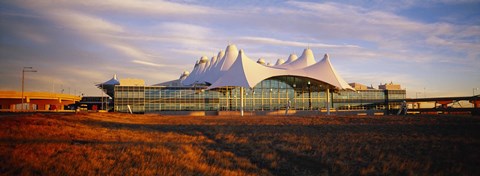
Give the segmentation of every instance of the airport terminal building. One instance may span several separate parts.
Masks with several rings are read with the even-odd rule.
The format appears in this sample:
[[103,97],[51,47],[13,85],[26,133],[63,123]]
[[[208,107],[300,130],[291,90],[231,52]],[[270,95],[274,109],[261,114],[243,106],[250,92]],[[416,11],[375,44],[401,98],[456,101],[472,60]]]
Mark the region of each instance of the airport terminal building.
[[179,79],[148,86],[142,80],[128,79],[119,80],[115,77],[108,81],[97,86],[105,91],[114,101],[113,109],[117,112],[152,113],[179,114],[183,113],[224,114],[246,113],[255,114],[267,114],[271,112],[284,112],[288,108],[290,113],[310,112],[323,113],[367,109],[387,112],[393,109],[398,109],[401,101],[406,98],[406,91],[394,83],[379,85],[378,89],[355,83],[348,83],[338,75],[331,63],[327,54],[317,63],[310,48],[305,49],[300,57],[292,53],[286,61],[279,58],[275,64],[266,63],[262,57],[256,61],[250,59],[243,50],[238,50],[235,45],[228,45],[225,51],[221,51],[215,56],[210,59],[204,56],[199,59],[191,72],[184,72]]

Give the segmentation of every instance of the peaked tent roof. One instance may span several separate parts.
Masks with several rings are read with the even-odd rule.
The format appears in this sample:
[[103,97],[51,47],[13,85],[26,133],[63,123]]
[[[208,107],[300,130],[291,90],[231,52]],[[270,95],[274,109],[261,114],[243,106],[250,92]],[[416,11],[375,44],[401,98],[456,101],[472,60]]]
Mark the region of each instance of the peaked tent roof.
[[[237,58],[229,70],[210,86],[209,89],[226,86],[236,86],[252,88],[259,82],[266,78],[270,77],[276,73],[273,69],[257,63],[250,59],[244,54],[243,50],[240,50]],[[257,74],[260,72],[261,74]]]
[[[338,75],[331,63],[328,54],[325,54],[323,59],[317,63],[313,65],[303,69],[301,70],[305,72],[304,74],[316,79],[327,83],[339,88],[346,89],[354,90],[345,80]],[[310,73],[315,73],[313,74]]]
[[[288,63],[277,66],[279,68],[284,68],[290,70],[290,69],[294,69],[303,68],[312,65],[316,63],[312,50],[309,48],[308,48],[304,50],[301,56],[297,59]],[[290,61],[290,58],[289,59]]]
[[97,84],[96,85],[99,89],[103,89],[104,92],[111,97],[114,97],[114,86],[116,85],[120,85],[120,83],[115,73],[113,76],[114,77],[109,80],[103,83]]
[[210,61],[208,66],[206,70],[207,72],[211,70],[213,68],[217,61],[217,56],[213,56]]
[[221,49],[217,55],[216,63],[215,63],[214,67],[218,67],[219,64],[224,57],[225,55],[225,51],[222,50]]
[[199,68],[199,63],[197,60],[193,70],[190,73],[186,79],[182,81],[182,84],[187,85],[193,84],[196,80],[196,76]]
[[275,62],[275,66],[281,65],[285,63],[286,62],[282,59],[278,59],[276,63]]
[[101,84],[106,85],[119,85],[120,83],[118,79],[117,80],[117,76],[115,73],[112,78],[109,80],[103,83],[97,85],[103,85]]
[[205,71],[209,61],[207,57],[206,56],[202,56],[199,61],[199,68],[197,72],[195,77],[196,79],[194,83],[196,82],[201,83],[205,82],[203,80],[205,73]]
[[219,69],[220,71],[220,66],[219,66],[223,59],[224,59],[225,53],[222,49],[218,54],[216,58],[215,63],[212,65],[211,63],[211,67],[206,74],[204,78],[205,82],[211,83],[215,81],[218,77],[217,77],[213,75],[218,74]]
[[298,56],[295,54],[290,54],[287,60],[284,64],[288,64],[298,59]]
[[[347,89],[354,90],[351,86],[346,83],[336,72],[329,60],[328,55],[325,55],[323,60],[307,67],[296,69],[284,69],[266,66],[259,64],[248,58],[241,49],[237,58],[229,70],[223,75],[207,89],[210,89],[227,86],[236,86],[252,88],[260,82],[271,77],[287,75],[307,77],[327,83],[339,89]],[[312,58],[314,61],[313,53],[310,53]],[[309,59],[308,52],[305,58]]]
[[216,81],[220,76],[221,75],[228,70],[235,61],[238,55],[238,50],[236,46],[232,44],[228,45],[224,53],[224,55],[221,51],[218,55],[223,54],[223,58],[218,61],[217,62],[216,66],[209,71],[205,80],[205,82],[210,83],[212,83]]
[[291,54],[287,62],[280,64],[283,60],[278,60],[276,66],[261,64],[252,60],[246,56],[243,50],[238,51],[235,45],[229,45],[223,54],[221,50],[217,56],[224,56],[222,57],[213,58],[209,64],[207,57],[202,57],[197,63],[191,73],[186,79],[182,81],[182,85],[203,84],[210,84],[209,89],[226,86],[238,86],[251,88],[263,80],[273,77],[290,75],[311,78],[326,83],[339,89],[349,89],[354,90],[351,86],[346,83],[337,73],[330,62],[328,55],[326,53],[322,60],[316,63],[312,50],[308,48],[304,50],[300,58],[296,59],[297,58],[295,54]]
[[226,51],[224,57],[224,58],[220,64],[221,64],[220,71],[227,71],[235,61],[238,55],[238,51],[237,47],[233,44],[227,46]]

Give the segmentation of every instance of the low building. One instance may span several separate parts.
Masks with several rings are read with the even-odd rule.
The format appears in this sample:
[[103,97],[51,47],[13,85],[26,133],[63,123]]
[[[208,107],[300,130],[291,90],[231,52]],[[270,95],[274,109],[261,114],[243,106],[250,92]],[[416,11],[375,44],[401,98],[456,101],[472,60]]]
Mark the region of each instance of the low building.
[[129,82],[121,82],[103,90],[114,94],[109,94],[114,100],[114,109],[118,112],[150,113],[172,111],[214,111],[218,112],[227,111],[274,111],[286,109],[289,103],[291,110],[310,111],[328,111],[333,108],[346,110],[355,109],[363,109],[388,110],[392,108],[396,108],[400,105],[390,100],[405,100],[406,91],[394,86],[388,86],[384,89],[375,89],[357,83],[347,84],[339,75],[333,67],[327,54],[319,62],[315,60],[312,50],[307,47],[299,58],[294,54],[290,55],[287,61],[279,61],[274,65],[265,64],[264,60],[253,61],[247,57],[243,50],[237,50],[236,45],[229,45],[225,51],[221,51],[209,61],[206,57],[202,57],[196,62],[193,71],[183,73],[179,79],[150,86],[141,85],[141,81],[136,81],[136,85]]
[[77,107],[86,108],[81,110],[95,110],[93,111],[100,110],[109,110],[113,108],[112,103],[113,103],[112,99],[108,96],[84,96],[76,105]]
[[67,94],[56,93],[46,92],[23,92],[23,100],[22,97],[22,92],[14,91],[0,91],[0,107],[1,111],[11,112],[22,111],[55,111],[73,109],[73,107],[68,108],[68,105],[74,104],[82,99],[78,96]]

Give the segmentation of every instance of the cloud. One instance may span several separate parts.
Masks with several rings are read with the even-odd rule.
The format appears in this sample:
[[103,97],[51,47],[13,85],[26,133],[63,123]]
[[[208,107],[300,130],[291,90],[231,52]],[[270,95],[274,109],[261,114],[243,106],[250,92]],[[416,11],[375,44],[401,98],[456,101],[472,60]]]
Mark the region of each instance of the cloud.
[[25,39],[38,44],[46,44],[50,42],[50,38],[46,35],[26,25],[21,24],[14,22],[10,22],[8,28],[9,28],[13,29],[11,31],[15,34]]
[[135,48],[124,44],[111,43],[107,45],[115,49],[132,58],[137,59],[146,59],[147,57],[147,55],[143,52]]
[[112,0],[97,1],[93,0],[81,0],[59,1],[44,1],[26,0],[24,1],[14,2],[22,6],[33,8],[47,8],[70,9],[77,9],[83,11],[109,12],[116,13],[126,13],[131,14],[142,15],[165,15],[169,16],[176,15],[190,15],[211,14],[215,14],[220,13],[220,11],[204,6],[200,6],[188,3],[184,3],[172,2],[161,0],[144,0],[140,1],[132,0],[124,0],[120,1]]
[[122,27],[114,24],[103,19],[93,16],[71,10],[63,9],[51,9],[46,13],[48,14],[61,25],[70,29],[77,31],[81,33],[85,31],[89,33],[97,34],[102,33],[119,33],[124,31]]
[[135,63],[149,66],[160,67],[167,67],[167,65],[153,63],[145,61],[138,60],[134,60],[131,62]]
[[353,45],[337,45],[318,43],[310,43],[291,41],[281,40],[272,38],[260,37],[253,37],[248,36],[244,37],[240,37],[238,40],[246,42],[252,42],[265,44],[274,45],[288,46],[301,47],[306,47],[325,48],[360,48],[359,46]]
[[[49,63],[41,66],[63,67],[61,65],[78,64],[82,65],[71,69],[83,69],[85,73],[92,72],[92,76],[74,72],[69,74],[86,82],[97,77],[109,79],[112,73],[118,73],[120,77],[130,77],[143,78],[153,83],[177,78],[184,69],[191,68],[201,55],[214,56],[231,41],[246,52],[253,61],[262,56],[274,62],[278,58],[285,58],[294,50],[299,56],[303,48],[309,46],[315,49],[316,56],[321,56],[320,51],[329,53],[333,62],[337,62],[341,73],[352,68],[359,72],[375,72],[370,75],[351,75],[353,79],[365,76],[366,82],[398,81],[412,87],[415,82],[401,80],[415,78],[424,72],[433,75],[431,79],[448,75],[445,71],[453,65],[456,69],[469,70],[468,75],[478,75],[476,68],[480,67],[479,25],[468,22],[454,23],[462,20],[453,15],[451,22],[425,22],[405,16],[397,9],[392,9],[391,4],[400,5],[402,9],[419,6],[426,9],[431,1],[425,3],[412,1],[388,2],[383,1],[355,2],[315,2],[291,1],[276,3],[214,3],[207,1],[154,1],[150,0],[138,1],[129,0],[123,1],[31,1],[27,0],[7,2],[7,10],[0,13],[9,22],[0,24],[1,32],[6,35],[7,40],[0,41],[2,51],[6,51],[11,63]],[[70,79],[68,75],[61,73],[52,74],[64,79]],[[432,69],[443,64],[451,66],[440,69]],[[403,70],[396,70],[399,64]],[[407,75],[403,77],[395,77],[395,75]],[[405,74],[406,69],[413,70]],[[473,82],[465,86],[473,86]]]
[[188,4],[184,4],[165,1],[159,0],[144,0],[146,1],[126,0],[118,1],[112,0],[108,0],[104,1],[90,1],[79,3],[73,5],[83,5],[88,8],[93,8],[99,10],[111,10],[117,12],[124,12],[140,14],[144,14],[146,13],[160,15],[170,15],[174,14],[178,15],[191,14],[208,14],[218,12],[215,10],[207,7]]
[[25,38],[36,43],[41,44],[46,44],[51,41],[50,40],[48,37],[33,30],[29,29],[24,30],[20,30],[20,28],[16,28],[18,29],[17,33],[24,38]]
[[159,32],[154,36],[159,36],[171,43],[175,43],[180,45],[182,47],[190,48],[195,47],[199,47],[204,49],[208,49],[204,46],[210,47],[214,46],[214,43],[218,41],[219,36],[214,33],[211,28],[205,27],[198,25],[186,23],[172,22],[165,22],[158,25],[156,25],[153,29]]
[[409,32],[424,32],[431,28],[424,24],[412,21],[400,16],[387,12],[375,10],[368,10],[361,7],[335,3],[316,3],[306,2],[291,1],[287,2],[294,7],[304,10],[297,15],[308,16],[307,19],[310,20],[314,18],[318,21],[317,25],[311,26],[315,29],[321,29],[326,30],[325,34],[341,34],[334,36],[339,36],[347,38],[352,37],[357,38],[361,38],[365,40],[372,40],[378,42],[385,40],[385,36],[390,36],[391,38],[395,38]]

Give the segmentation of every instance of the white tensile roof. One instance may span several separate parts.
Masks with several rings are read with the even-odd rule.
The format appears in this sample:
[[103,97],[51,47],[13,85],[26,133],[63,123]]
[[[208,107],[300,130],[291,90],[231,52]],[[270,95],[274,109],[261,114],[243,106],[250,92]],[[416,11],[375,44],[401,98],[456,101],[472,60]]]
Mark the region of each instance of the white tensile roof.
[[286,62],[282,59],[278,59],[275,65],[276,66],[284,64]]
[[217,57],[217,63],[215,67],[210,70],[210,72],[205,75],[206,80],[205,78],[203,81],[211,84],[212,83],[216,81],[222,75],[231,67],[237,57],[238,53],[238,50],[236,46],[232,44],[232,45],[227,46],[227,47],[224,53],[220,52],[219,55],[222,54],[224,55],[222,57],[219,61]]
[[[211,84],[207,89],[211,89],[228,86],[236,86],[248,88],[252,88],[263,80],[273,77],[280,76],[297,76],[311,78],[331,85],[338,89],[347,89],[354,90],[351,86],[346,83],[337,73],[331,64],[329,57],[326,53],[323,59],[316,63],[312,50],[309,48],[305,49],[299,58],[294,54],[290,55],[286,62],[278,61],[275,66],[268,66],[260,64],[246,56],[243,50],[238,51],[236,45],[229,45],[222,58],[218,57],[216,60],[212,58],[210,65],[206,67],[207,63],[201,60],[209,60],[202,57],[191,73],[186,79],[182,81],[182,85],[201,84],[207,83]],[[217,56],[221,56],[221,51]]]
[[103,83],[97,85],[101,86],[102,84],[105,85],[119,85],[120,83],[118,79],[117,80],[117,76],[118,75],[114,74],[112,79],[109,80]]
[[290,54],[289,58],[288,59],[284,64],[288,64],[298,59],[298,56],[295,54]]
[[188,77],[184,80],[182,82],[183,85],[189,85],[194,83],[195,81],[195,79],[197,75],[199,62],[197,61],[195,65],[193,70],[190,73]]

